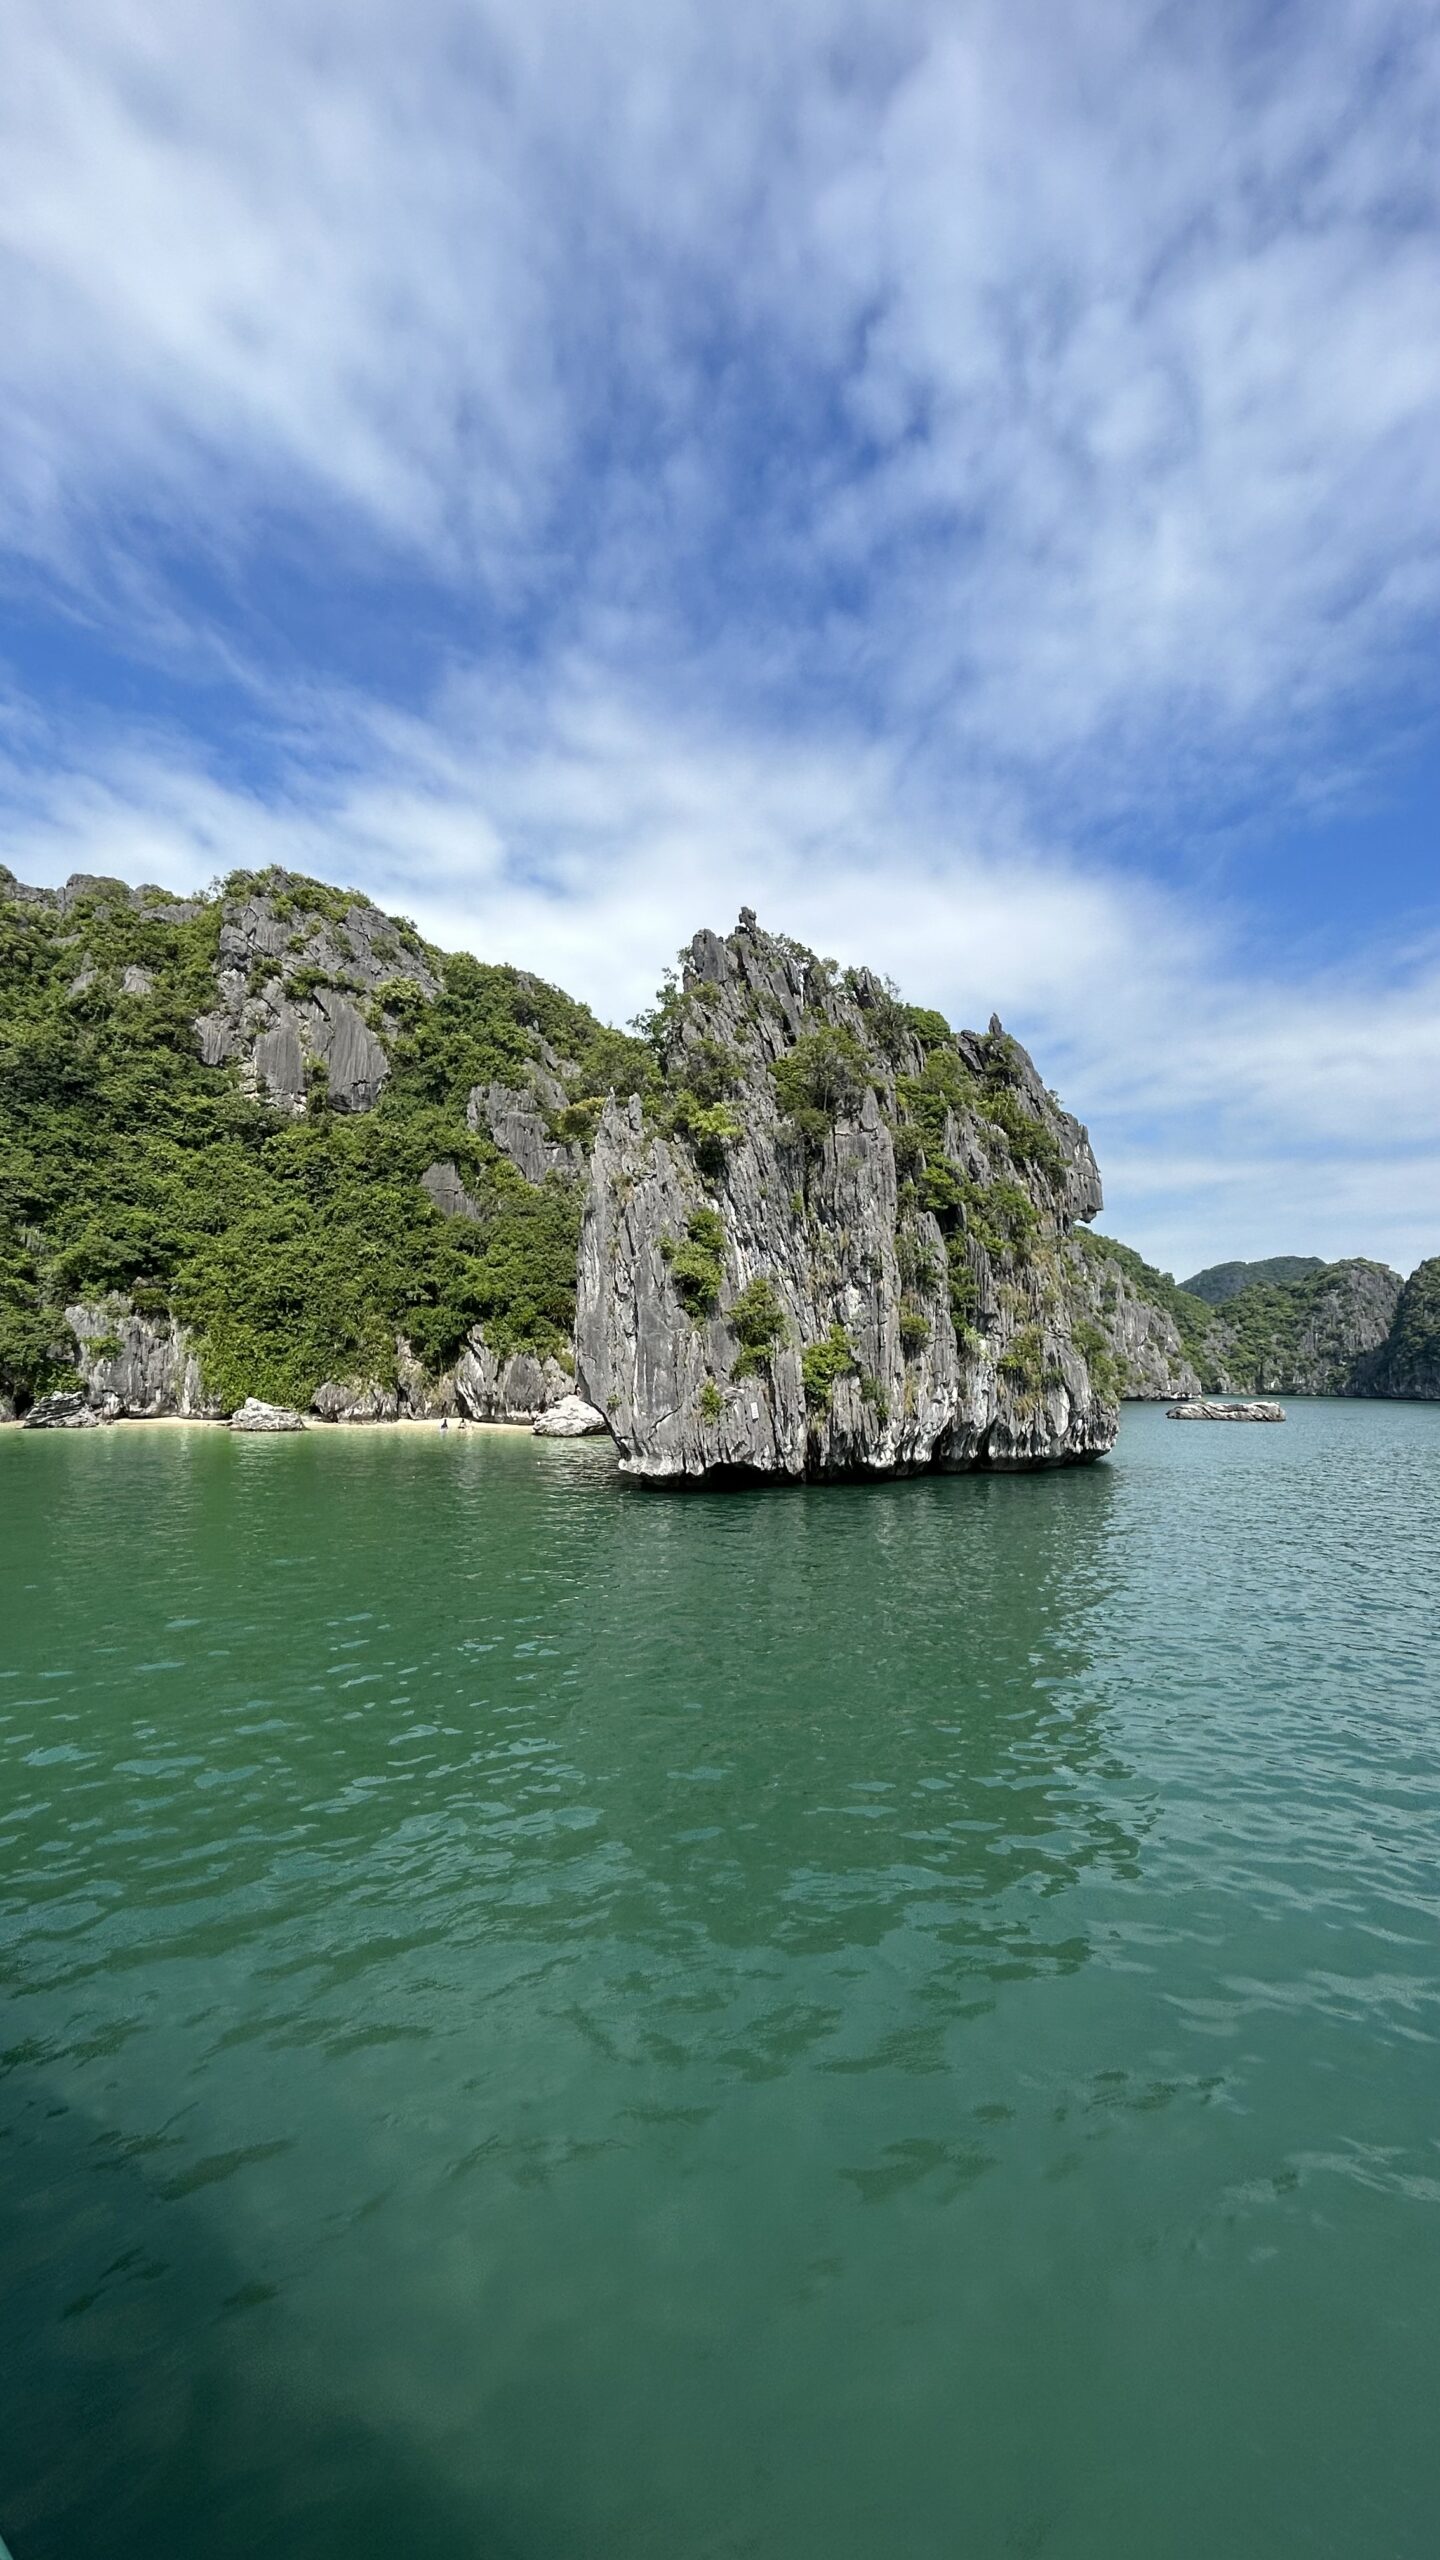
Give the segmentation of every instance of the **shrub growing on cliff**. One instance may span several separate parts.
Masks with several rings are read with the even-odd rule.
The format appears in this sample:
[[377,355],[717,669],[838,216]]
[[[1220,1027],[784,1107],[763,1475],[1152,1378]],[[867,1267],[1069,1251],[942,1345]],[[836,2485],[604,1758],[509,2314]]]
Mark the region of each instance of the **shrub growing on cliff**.
[[927,1154],[934,1159],[943,1153],[947,1120],[953,1113],[958,1119],[975,1108],[979,1090],[977,1083],[948,1041],[929,1050],[920,1074],[898,1079],[897,1100],[919,1132]]
[[1065,1155],[1059,1140],[1049,1124],[1033,1116],[1014,1090],[1003,1082],[986,1085],[978,1095],[976,1106],[980,1116],[1002,1132],[1014,1162],[1042,1175],[1052,1186],[1059,1186],[1065,1175]]
[[737,1380],[766,1367],[774,1350],[784,1341],[786,1332],[784,1312],[772,1280],[761,1275],[750,1281],[731,1307],[727,1319],[741,1346],[731,1373]]
[[844,1026],[825,1025],[802,1035],[785,1055],[773,1063],[771,1070],[779,1103],[797,1132],[809,1142],[821,1144],[838,1119],[858,1113],[867,1087],[868,1065],[864,1049]]
[[1030,1325],[1017,1332],[1007,1346],[998,1364],[1002,1374],[1028,1394],[1037,1394],[1044,1381],[1044,1355],[1042,1338],[1038,1327]]
[[705,1105],[689,1089],[682,1089],[673,1099],[661,1122],[671,1133],[686,1139],[701,1170],[714,1179],[723,1172],[727,1150],[743,1135],[744,1124],[732,1106],[724,1100]]
[[692,1317],[710,1313],[717,1304],[723,1275],[724,1225],[718,1211],[702,1206],[688,1219],[685,1239],[680,1242],[662,1235],[658,1247],[668,1266],[678,1294]]
[[801,1362],[803,1390],[807,1406],[817,1414],[828,1410],[834,1386],[840,1380],[858,1373],[858,1361],[848,1335],[842,1325],[833,1324],[825,1338],[804,1348]]
[[933,1294],[940,1283],[935,1254],[929,1244],[911,1230],[907,1229],[898,1234],[896,1248],[898,1272],[903,1289],[923,1295]]
[[923,1310],[913,1305],[902,1305],[899,1318],[899,1334],[903,1355],[908,1360],[915,1358],[928,1346],[931,1333],[930,1321]]
[[1122,1393],[1121,1371],[1107,1338],[1101,1329],[1089,1319],[1076,1321],[1072,1327],[1072,1341],[1085,1362],[1092,1387],[1098,1398],[1105,1402],[1118,1403]]
[[1207,1387],[1217,1386],[1216,1345],[1216,1311],[1178,1286],[1173,1277],[1146,1263],[1137,1252],[1114,1239],[1080,1227],[1075,1232],[1075,1242],[1091,1266],[1108,1267],[1123,1274],[1133,1295],[1161,1308],[1171,1316],[1185,1348]]

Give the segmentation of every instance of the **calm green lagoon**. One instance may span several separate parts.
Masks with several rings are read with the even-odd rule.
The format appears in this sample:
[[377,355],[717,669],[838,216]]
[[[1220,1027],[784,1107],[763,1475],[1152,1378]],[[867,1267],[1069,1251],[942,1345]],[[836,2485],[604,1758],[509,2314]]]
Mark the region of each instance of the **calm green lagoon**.
[[1131,1408],[1111,1463],[1053,1477],[667,1499],[620,1486],[606,1451],[505,1435],[321,1431],[268,1443],[195,1428],[0,1436],[0,2044],[0,2534],[30,2560],[1117,2560],[1430,2560],[1440,2542],[1440,1409],[1296,1402],[1284,1429],[1183,1427]]

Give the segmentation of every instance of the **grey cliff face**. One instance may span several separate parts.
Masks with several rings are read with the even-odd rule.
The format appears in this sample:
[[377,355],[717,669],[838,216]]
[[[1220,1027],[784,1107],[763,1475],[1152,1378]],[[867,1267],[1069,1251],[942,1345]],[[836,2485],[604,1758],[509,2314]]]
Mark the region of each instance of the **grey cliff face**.
[[626,1472],[649,1481],[697,1480],[733,1472],[787,1480],[947,1468],[1040,1466],[1100,1455],[1114,1440],[1118,1409],[1072,1336],[1071,1224],[1100,1206],[1100,1184],[1085,1132],[1049,1097],[1025,1054],[1001,1032],[950,1035],[913,1016],[865,971],[839,982],[807,953],[760,931],[747,915],[731,936],[697,935],[670,1013],[665,1062],[669,1108],[648,1119],[638,1098],[608,1105],[597,1133],[580,1248],[576,1362],[582,1394],[606,1415]]
[[377,910],[355,900],[335,916],[289,907],[283,876],[272,890],[228,902],[219,933],[216,1007],[197,1018],[196,1033],[206,1064],[237,1063],[246,1089],[281,1108],[302,1112],[316,1071],[323,1070],[329,1102],[340,1111],[372,1109],[389,1071],[385,1042],[367,1014],[387,985],[406,980],[425,997],[434,996],[439,983],[415,939]]
[[476,1331],[453,1372],[454,1409],[472,1421],[532,1422],[573,1393],[574,1380],[557,1360],[521,1350],[501,1361]]
[[30,1429],[87,1428],[120,1418],[117,1410],[94,1403],[82,1391],[56,1391],[36,1399],[23,1418],[23,1428]]
[[539,1186],[550,1173],[581,1174],[584,1169],[584,1150],[578,1145],[552,1138],[546,1116],[563,1105],[566,1098],[563,1086],[542,1067],[536,1070],[534,1082],[521,1089],[494,1083],[471,1091],[466,1114],[470,1128],[486,1131],[526,1180]]
[[1198,1396],[1203,1383],[1168,1309],[1142,1296],[1120,1263],[1077,1249],[1074,1254],[1074,1305],[1103,1332],[1117,1367],[1120,1391],[1125,1398],[1137,1401],[1160,1401]]
[[1418,1265],[1399,1293],[1393,1326],[1384,1346],[1369,1363],[1367,1392],[1392,1398],[1440,1400],[1440,1258],[1432,1258]]
[[1398,1273],[1367,1260],[1353,1260],[1330,1266],[1314,1284],[1317,1293],[1302,1325],[1292,1357],[1274,1364],[1277,1374],[1259,1379],[1259,1386],[1313,1394],[1368,1393],[1378,1360],[1395,1321],[1402,1286]]
[[310,1409],[320,1421],[340,1423],[367,1423],[397,1419],[401,1410],[400,1398],[397,1391],[366,1378],[342,1381],[325,1381],[313,1394]]
[[114,1297],[66,1307],[65,1320],[76,1346],[76,1365],[84,1394],[94,1408],[109,1405],[130,1418],[184,1417],[203,1418],[218,1416],[222,1407],[205,1392],[199,1356],[184,1329],[170,1317],[154,1320],[138,1315],[126,1298]]

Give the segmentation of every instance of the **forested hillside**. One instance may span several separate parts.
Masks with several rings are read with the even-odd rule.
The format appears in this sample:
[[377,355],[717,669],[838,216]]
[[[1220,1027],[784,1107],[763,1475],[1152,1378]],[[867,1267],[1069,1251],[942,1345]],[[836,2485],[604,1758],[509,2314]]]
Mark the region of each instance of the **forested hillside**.
[[[432,1370],[451,1362],[476,1324],[496,1349],[563,1350],[572,1330],[581,1184],[573,1166],[527,1182],[469,1107],[475,1090],[522,1085],[538,1065],[551,1089],[558,1132],[615,1083],[641,1090],[654,1075],[647,1046],[606,1029],[582,1006],[523,970],[439,954],[352,895],[297,877],[232,875],[213,896],[188,902],[100,881],[44,898],[0,873],[0,1387],[22,1402],[60,1378],[75,1356],[62,1319],[66,1305],[121,1291],[142,1315],[174,1314],[199,1339],[207,1383],[222,1404],[252,1393],[303,1406],[327,1377],[394,1377],[397,1333]],[[385,1052],[374,1107],[350,1108],[333,1093],[320,1043],[304,1062],[305,1091],[277,1097],[253,1064],[263,1038],[246,1011],[321,1021],[316,994],[339,988]],[[197,1032],[228,976],[242,1042],[235,1057],[206,1065]],[[468,1214],[446,1214],[421,1184],[437,1165],[453,1168]]]

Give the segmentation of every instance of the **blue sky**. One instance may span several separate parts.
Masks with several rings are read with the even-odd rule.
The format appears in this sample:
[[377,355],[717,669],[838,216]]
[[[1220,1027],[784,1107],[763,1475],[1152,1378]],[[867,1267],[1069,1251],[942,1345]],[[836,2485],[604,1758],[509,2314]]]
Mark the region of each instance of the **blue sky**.
[[472,0],[10,1],[0,33],[0,604],[2,858],[31,879],[97,869],[185,884],[272,859],[359,884],[448,943],[528,963],[624,1018],[690,932],[753,903],[765,919],[972,1022],[998,1009],[1095,1134],[1113,1229],[1178,1271],[1236,1253],[1373,1251],[1405,1268],[1440,1247],[1440,720],[1440,26],[1427,0],[1194,8],[1020,0],[734,0],[724,11],[679,0]]

